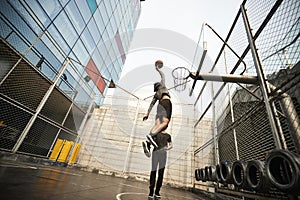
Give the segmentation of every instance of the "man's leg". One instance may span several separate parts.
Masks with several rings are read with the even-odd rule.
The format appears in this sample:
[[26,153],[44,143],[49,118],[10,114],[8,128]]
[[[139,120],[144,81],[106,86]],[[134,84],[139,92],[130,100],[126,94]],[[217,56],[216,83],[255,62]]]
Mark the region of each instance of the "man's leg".
[[156,185],[155,193],[155,197],[159,198],[161,197],[160,195],[160,191],[163,181],[164,173],[166,162],[167,155],[166,152],[160,152],[159,155],[159,164],[158,177]]
[[150,177],[149,193],[148,197],[153,197],[154,193],[155,182],[156,180],[156,176],[158,164],[158,159],[157,152],[153,151],[152,154],[151,170]]
[[146,135],[146,136],[153,146],[158,147],[158,146],[153,137],[158,133],[167,129],[169,123],[169,119],[163,116],[157,116],[155,123],[155,124],[152,128],[150,132],[150,134]]
[[165,167],[161,168],[158,170],[158,177],[156,185],[155,194],[155,196],[159,198],[160,196],[160,191],[163,181]]
[[151,129],[151,134],[154,135],[155,135],[160,132],[165,130],[166,129],[167,129],[169,123],[172,115],[172,104],[170,100],[163,100],[158,104],[157,111],[155,126]]
[[155,124],[150,131],[151,136],[152,135],[155,135],[160,132],[167,129],[168,125],[170,120],[166,117],[165,116],[161,116],[157,118],[155,122]]
[[150,176],[150,180],[149,193],[148,197],[153,197],[154,193],[155,182],[156,180],[156,175],[157,171],[155,170],[156,171],[151,171]]

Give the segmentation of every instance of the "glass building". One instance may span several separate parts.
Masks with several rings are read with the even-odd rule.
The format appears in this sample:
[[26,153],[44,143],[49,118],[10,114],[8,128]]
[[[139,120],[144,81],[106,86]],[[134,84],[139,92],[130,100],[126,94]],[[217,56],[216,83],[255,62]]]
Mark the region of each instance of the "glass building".
[[80,127],[84,125],[86,119],[94,106],[101,106],[110,83],[118,82],[140,13],[141,8],[139,0],[30,0],[26,1],[20,0],[2,0],[0,8],[0,65],[0,149],[43,156],[49,156],[57,138],[73,141],[77,138]]

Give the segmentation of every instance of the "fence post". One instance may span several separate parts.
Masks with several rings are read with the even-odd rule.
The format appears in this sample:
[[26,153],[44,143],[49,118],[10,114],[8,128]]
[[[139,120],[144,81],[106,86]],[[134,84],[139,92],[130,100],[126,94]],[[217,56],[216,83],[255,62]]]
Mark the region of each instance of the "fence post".
[[78,134],[76,138],[75,142],[72,147],[71,149],[68,157],[67,160],[68,162],[71,159],[72,155],[73,154],[77,143],[80,143],[82,138],[84,134],[84,128],[86,124],[88,117],[92,108],[94,104],[95,94],[94,94],[91,100],[90,104],[84,117],[82,121],[78,130]]
[[141,99],[136,99],[138,100],[136,109],[135,118],[133,124],[133,126],[131,132],[128,146],[127,151],[127,152],[124,164],[123,173],[124,175],[127,172],[128,168],[129,159],[130,155],[130,151],[131,151],[134,138],[134,133],[135,135],[137,121],[139,112],[140,100]]
[[278,149],[282,149],[282,146],[280,141],[279,132],[280,124],[278,124],[278,121],[274,118],[276,118],[275,114],[276,110],[274,103],[269,101],[269,96],[270,88],[268,87],[268,83],[265,77],[261,63],[253,37],[251,30],[250,24],[244,7],[245,6],[241,5],[241,10],[247,35],[252,55],[258,78],[260,87],[262,92],[263,100],[264,98],[265,105],[273,136],[276,148]]
[[211,82],[211,88],[212,104],[212,129],[213,145],[213,153],[214,161],[213,159],[214,164],[218,163],[218,161],[219,159],[217,155],[218,155],[217,144],[217,128],[216,123],[217,125],[216,118],[216,112],[215,103],[215,99],[214,94],[215,96],[214,89],[214,82]]
[[[232,98],[230,90],[230,86],[231,85],[227,84],[227,90],[229,102],[231,115],[231,120],[233,124],[235,122],[234,113]],[[234,127],[233,129],[233,133],[235,145],[236,155],[236,159],[239,160],[238,141],[237,143],[236,129]],[[227,75],[228,73],[228,68],[227,64],[226,55],[225,48],[224,51],[224,55],[225,69]]]

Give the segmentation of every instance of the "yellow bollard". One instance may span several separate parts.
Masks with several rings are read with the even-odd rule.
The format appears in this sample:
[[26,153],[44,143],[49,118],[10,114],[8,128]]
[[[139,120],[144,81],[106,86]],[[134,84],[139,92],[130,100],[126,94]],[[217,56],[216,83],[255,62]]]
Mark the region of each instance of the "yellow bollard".
[[75,162],[80,149],[81,145],[77,143],[75,146],[73,153],[71,156],[70,161],[69,159],[69,164],[74,164]]
[[57,139],[57,140],[51,154],[49,158],[49,160],[54,160],[54,162],[57,158],[63,146],[64,142],[65,141],[61,139]]
[[72,147],[74,143],[70,141],[66,141],[64,144],[64,145],[57,160],[59,162],[64,162],[66,161]]

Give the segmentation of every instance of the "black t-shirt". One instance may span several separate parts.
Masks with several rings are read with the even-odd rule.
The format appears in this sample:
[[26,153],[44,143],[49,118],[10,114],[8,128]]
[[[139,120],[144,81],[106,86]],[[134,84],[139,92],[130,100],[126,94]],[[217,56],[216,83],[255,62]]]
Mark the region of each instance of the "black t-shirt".
[[157,150],[161,149],[165,147],[167,147],[168,143],[172,142],[171,137],[171,135],[167,133],[158,133],[154,139],[158,146],[158,148],[155,148],[154,151]]

